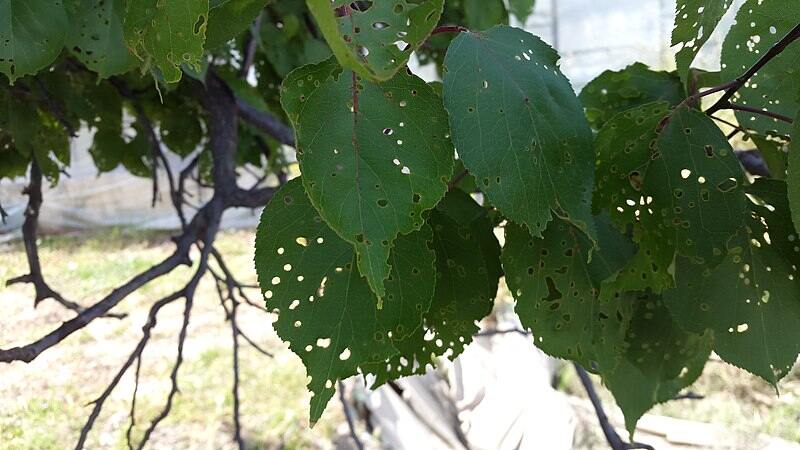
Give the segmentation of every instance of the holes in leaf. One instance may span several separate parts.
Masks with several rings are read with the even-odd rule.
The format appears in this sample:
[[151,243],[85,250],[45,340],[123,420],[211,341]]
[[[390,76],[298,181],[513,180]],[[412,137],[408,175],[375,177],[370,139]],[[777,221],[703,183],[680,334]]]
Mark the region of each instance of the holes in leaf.
[[717,186],[718,190],[724,193],[730,192],[738,187],[738,181],[734,178],[729,178],[721,182]]
[[[308,239],[304,237],[297,237],[295,241],[297,244],[303,247],[307,247],[308,245]],[[279,248],[279,254],[283,254],[282,253]]]
[[382,132],[383,132],[383,134],[388,136],[393,134],[394,132],[395,131],[391,128],[384,128]]
[[377,199],[377,204],[379,207],[384,208],[388,206],[388,201],[385,199],[379,199],[378,201]]

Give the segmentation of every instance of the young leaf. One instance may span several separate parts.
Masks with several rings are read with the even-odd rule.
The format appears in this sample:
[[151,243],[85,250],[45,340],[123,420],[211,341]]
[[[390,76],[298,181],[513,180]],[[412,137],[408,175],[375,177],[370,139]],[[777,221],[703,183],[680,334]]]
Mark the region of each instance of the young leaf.
[[604,383],[613,394],[625,417],[626,427],[632,436],[639,418],[655,405],[672,399],[689,386],[701,375],[711,350],[711,335],[684,332],[671,317],[661,298],[653,294],[629,293],[618,301],[630,304],[632,312],[624,344],[625,349],[619,362],[613,370],[601,373]]
[[[698,111],[683,108],[667,113],[667,103],[653,103],[636,108],[616,116],[601,129],[595,144],[598,153],[597,182],[594,207],[609,211],[611,218],[623,229],[632,225],[639,250],[635,258],[612,280],[613,288],[620,290],[641,290],[651,288],[658,292],[673,284],[668,270],[676,252],[712,266],[723,259],[727,242],[741,227],[745,212],[745,197],[742,191],[743,173],[726,138],[710,119]],[[666,120],[666,128],[660,130]]]
[[508,218],[527,227],[535,237],[540,237],[554,213],[576,225],[584,232],[594,237],[590,205],[593,174],[592,136],[581,107],[568,81],[557,68],[558,56],[554,50],[538,38],[522,30],[498,25],[484,33],[461,33],[452,43],[445,58],[444,101],[449,114],[453,139],[459,155],[492,203]]
[[436,255],[437,280],[432,304],[424,316],[424,325],[407,338],[397,339],[393,334],[394,346],[400,352],[388,360],[369,365],[368,372],[376,375],[376,385],[408,375],[425,373],[426,369],[438,356],[446,356],[452,360],[462,353],[478,329],[476,323],[491,312],[501,275],[500,258],[500,248],[485,210],[466,193],[453,189],[431,213],[428,222],[433,230],[433,245]]
[[307,0],[308,7],[316,19],[322,33],[342,66],[372,80],[383,81],[392,78],[408,61],[412,52],[424,42],[438,22],[443,9],[444,0],[424,0],[370,1],[365,11],[354,8],[352,0]]
[[359,368],[366,364],[386,360],[396,353],[389,337],[397,332],[412,332],[420,326],[423,312],[429,308],[435,284],[434,255],[429,246],[431,231],[428,227],[410,235],[399,237],[392,254],[401,262],[385,285],[390,296],[379,310],[376,299],[367,284],[355,268],[355,256],[352,246],[337,236],[319,216],[306,195],[300,180],[295,178],[282,188],[264,211],[257,233],[255,262],[260,284],[267,300],[267,307],[279,314],[274,326],[279,335],[302,360],[310,377],[309,388],[313,394],[310,406],[311,423],[318,421],[334,391],[336,381],[357,374]]
[[676,288],[665,293],[666,302],[674,316],[684,329],[696,332],[712,329],[715,335],[715,350],[724,360],[755,374],[774,384],[789,372],[796,361],[800,350],[800,287],[798,234],[792,224],[789,214],[785,182],[760,179],[747,192],[757,199],[750,202],[750,216],[740,234],[729,246],[730,250],[725,261],[714,270],[696,266],[685,260],[679,260],[676,269]]
[[66,38],[66,44],[72,54],[80,61],[90,69],[98,73],[99,78],[105,78],[126,72],[134,68],[137,63],[136,59],[130,52],[126,45],[123,29],[123,22],[125,14],[125,0],[66,0],[66,6],[72,27]]
[[509,5],[511,13],[522,23],[524,24],[528,18],[533,12],[535,4],[535,0],[509,0]]
[[533,238],[523,227],[513,224],[506,225],[506,240],[503,252],[503,264],[509,288],[517,301],[516,310],[523,325],[533,332],[536,345],[551,356],[576,361],[590,370],[613,367],[615,350],[609,348],[619,339],[613,338],[619,326],[614,323],[616,314],[610,312],[614,307],[615,300],[599,298],[601,282],[620,269],[633,252],[633,245],[606,221],[598,221],[599,249],[589,260],[593,244],[584,234],[567,222],[557,219],[543,234],[543,238]]
[[388,259],[391,245],[398,234],[404,234],[420,228],[424,222],[422,213],[434,207],[444,195],[453,166],[453,148],[448,138],[447,119],[440,99],[424,81],[402,70],[392,80],[379,84],[360,79],[354,72],[343,70],[332,58],[321,63],[302,67],[288,75],[282,86],[281,102],[294,127],[297,136],[298,154],[304,185],[312,202],[325,220],[341,237],[355,245],[358,255],[358,267],[378,296],[385,296],[384,281],[389,275]]
[[579,97],[585,108],[588,121],[595,130],[599,130],[610,119],[617,114],[641,105],[658,101],[668,102],[672,107],[678,104],[685,98],[684,87],[676,74],[662,71],[653,71],[645,65],[637,62],[619,71],[605,71],[586,85],[580,93]]
[[[725,39],[722,49],[722,77],[726,80],[733,80],[740,76],[770,49],[777,42],[800,22],[800,0],[747,0],[737,14],[735,22]],[[800,46],[792,44],[775,57],[744,85],[731,100],[731,103],[759,108],[767,111],[793,117],[800,107],[797,97],[800,87],[800,72],[797,68],[797,63],[800,59]],[[764,135],[776,134],[788,136],[791,132],[791,125],[772,118],[747,112],[736,111],[736,117],[742,126],[753,129]]]
[[54,61],[63,48],[69,24],[66,12],[61,0],[5,0],[0,3],[0,73],[5,74],[12,84],[19,78],[30,74],[34,74]]
[[208,25],[206,33],[206,40],[205,47],[209,50],[213,50],[229,41],[247,29],[271,0],[211,0],[209,6]]
[[675,24],[672,34],[672,46],[679,46],[676,56],[676,62],[678,73],[682,81],[686,84],[690,67],[700,49],[709,38],[719,22],[734,0],[678,0],[676,5]]
[[129,46],[137,56],[148,64],[152,62],[161,72],[165,81],[171,83],[179,81],[182,74],[180,66],[185,64],[196,71],[201,70],[208,17],[209,0],[137,0],[127,2],[127,13],[124,24],[125,38]]

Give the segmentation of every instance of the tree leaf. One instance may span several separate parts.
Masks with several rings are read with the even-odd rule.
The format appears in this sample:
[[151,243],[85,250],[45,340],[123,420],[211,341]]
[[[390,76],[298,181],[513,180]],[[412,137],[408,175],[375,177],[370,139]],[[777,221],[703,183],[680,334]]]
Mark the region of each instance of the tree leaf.
[[124,38],[123,23],[125,12],[125,0],[67,0],[66,7],[71,25],[71,29],[66,37],[66,44],[72,54],[80,61],[90,69],[98,73],[99,78],[105,78],[132,70],[137,64],[137,60],[128,49]]
[[711,349],[711,335],[684,332],[671,317],[662,299],[654,294],[630,293],[620,300],[629,304],[632,312],[624,343],[625,350],[617,366],[612,370],[601,374],[605,384],[613,394],[625,417],[626,427],[632,436],[639,418],[654,405],[673,399],[680,391],[689,386],[701,375]]
[[432,231],[427,227],[411,235],[399,237],[392,255],[407,264],[400,264],[386,283],[387,292],[394,297],[385,301],[383,309],[378,309],[376,300],[368,285],[355,268],[355,255],[351,245],[337,236],[319,216],[304,192],[301,180],[294,179],[281,189],[263,213],[257,233],[255,262],[260,284],[267,300],[267,307],[279,314],[274,326],[279,335],[302,360],[310,377],[309,388],[313,394],[310,410],[312,424],[319,419],[333,394],[336,381],[356,374],[362,365],[386,360],[396,353],[389,337],[392,333],[403,330],[412,332],[421,325],[423,311],[428,309],[433,294],[435,279],[433,251],[428,247]]
[[785,183],[777,180],[759,179],[748,191],[757,200],[749,202],[751,214],[741,232],[729,247],[729,252],[724,262],[714,270],[696,266],[687,261],[680,261],[676,268],[676,288],[665,293],[665,299],[675,318],[684,329],[700,333],[709,328],[714,331],[716,352],[725,360],[774,384],[791,370],[800,352],[800,328],[796,326],[800,318],[800,275],[796,272],[800,262],[800,241],[790,218]]
[[[370,1],[366,10],[359,10],[351,7],[352,0],[307,0],[308,7],[314,16],[323,35],[342,66],[372,80],[383,81],[392,78],[408,61],[412,52],[424,42],[438,22],[443,9],[444,0],[424,0]],[[344,12],[341,17],[336,17],[336,8]]]
[[152,62],[161,72],[166,83],[172,83],[180,80],[182,73],[180,67],[184,64],[199,72],[202,66],[207,25],[209,0],[137,0],[128,2],[127,13],[124,24],[125,38],[129,46],[138,57],[148,63]]
[[599,298],[601,282],[623,266],[634,250],[631,243],[604,220],[597,221],[600,248],[589,261],[593,246],[592,241],[568,222],[558,219],[543,234],[543,238],[534,238],[521,226],[509,223],[506,227],[506,238],[503,254],[503,264],[509,288],[517,301],[516,310],[523,325],[532,331],[536,345],[551,356],[576,361],[590,370],[613,367],[616,353],[622,349],[608,349],[619,340],[611,337],[619,332],[619,323],[615,324],[616,314],[612,312],[615,300]]
[[523,25],[533,12],[535,5],[535,0],[509,0],[509,6],[511,12]]
[[678,76],[674,73],[652,70],[644,64],[637,62],[619,71],[607,70],[586,85],[581,92],[579,97],[585,108],[587,117],[593,129],[598,130],[615,115],[638,106],[657,101],[664,101],[674,106],[680,103],[685,97],[684,88]]
[[479,329],[475,323],[491,313],[501,274],[500,259],[500,248],[485,210],[466,193],[453,189],[430,214],[429,223],[433,231],[433,245],[436,255],[437,281],[432,304],[424,316],[424,325],[408,337],[392,340],[399,353],[388,360],[369,365],[368,372],[376,375],[375,385],[380,385],[389,380],[411,375],[424,373],[437,357],[446,356],[452,360],[462,353]]
[[[298,147],[298,156],[305,186],[311,200],[326,222],[341,236],[357,248],[359,269],[379,297],[384,297],[384,282],[391,268],[387,263],[391,246],[396,236],[418,229],[425,223],[421,213],[434,207],[444,195],[453,166],[453,148],[448,138],[447,119],[439,98],[424,81],[404,71],[382,85],[360,80],[354,72],[343,71],[332,57],[325,62],[300,68],[288,75],[282,86],[281,102],[295,129]],[[354,106],[354,92],[358,102]]]
[[5,0],[0,3],[0,73],[6,74],[12,85],[17,79],[27,75],[32,75],[53,62],[62,50],[69,25],[66,12],[61,0]]
[[463,0],[463,9],[465,22],[465,26],[474,31],[480,31],[487,30],[492,27],[499,24],[508,25],[508,13],[505,4],[502,0]]
[[[800,0],[747,0],[736,15],[736,20],[725,39],[722,49],[722,77],[726,80],[733,80],[740,76],[793,28],[800,22]],[[744,85],[730,101],[735,104],[745,105],[788,116],[793,117],[800,108],[796,95],[800,90],[800,71],[797,67],[800,60],[800,46],[790,44],[783,52],[774,58]],[[763,135],[777,134],[787,136],[791,133],[791,125],[769,117],[745,112],[736,111],[737,120],[744,127],[756,130]]]
[[707,41],[726,12],[733,2],[732,0],[678,0],[676,5],[675,24],[672,34],[672,46],[679,46],[676,56],[677,69],[681,80],[686,83],[691,65],[700,49]]
[[792,220],[796,229],[800,229],[800,110],[794,119],[794,127],[790,145],[791,149],[788,153],[787,181],[788,187],[788,198],[790,206]]
[[493,205],[511,220],[528,227],[534,237],[539,237],[554,214],[570,221],[590,236],[594,236],[590,204],[593,174],[592,136],[581,107],[568,81],[557,69],[558,54],[538,38],[524,31],[504,26],[497,26],[484,33],[461,33],[452,43],[445,58],[444,102],[449,114],[453,139],[459,155]]
[[600,130],[595,143],[598,152],[597,181],[594,204],[597,209],[609,211],[612,219],[622,230],[634,226],[634,238],[639,245],[637,255],[611,282],[615,290],[643,290],[650,287],[658,293],[673,283],[669,268],[676,252],[712,267],[723,259],[728,240],[734,236],[742,225],[745,213],[745,199],[742,187],[744,182],[742,170],[728,142],[717,126],[705,115],[695,110],[680,108],[669,113],[667,103],[653,103],[636,108],[616,116]]
[[247,29],[271,0],[228,0],[224,1],[212,1],[209,7],[208,24],[205,47],[210,50],[215,49],[231,40]]

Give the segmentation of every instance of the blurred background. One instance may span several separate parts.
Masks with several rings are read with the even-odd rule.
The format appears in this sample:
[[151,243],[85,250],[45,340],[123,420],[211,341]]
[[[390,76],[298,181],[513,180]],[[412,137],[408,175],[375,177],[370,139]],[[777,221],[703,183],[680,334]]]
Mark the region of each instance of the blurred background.
[[[501,286],[495,310],[465,354],[422,377],[403,380],[371,393],[360,379],[347,380],[342,401],[335,397],[321,421],[309,429],[304,367],[272,331],[270,314],[243,304],[238,325],[268,354],[243,346],[241,368],[242,428],[248,449],[306,449],[357,448],[344,413],[351,415],[360,442],[367,448],[447,449],[543,448],[608,448],[587,395],[571,365],[549,359],[530,345],[531,337],[520,332],[509,293]],[[84,133],[72,142],[72,165],[57,187],[46,188],[40,222],[43,233],[40,245],[44,274],[51,284],[87,305],[100,298],[112,288],[166,256],[173,247],[168,237],[180,226],[167,200],[151,207],[152,181],[131,175],[122,168],[98,176],[87,149],[91,137]],[[55,449],[72,447],[91,408],[88,404],[102,392],[138,339],[151,301],[182,286],[192,269],[186,266],[129,297],[117,310],[130,314],[126,320],[100,319],[29,364],[0,365],[0,449]],[[686,397],[658,406],[642,419],[635,439],[660,448],[800,449],[800,375],[796,371],[783,380],[779,397],[767,383],[714,359]],[[537,0],[535,13],[523,26],[557,48],[562,56],[561,67],[577,91],[605,69],[618,70],[638,60],[658,69],[671,70],[674,65],[670,41],[675,5],[673,0]],[[236,448],[231,439],[231,338],[212,279],[201,282],[179,382],[181,390],[171,414],[156,431],[149,448],[186,449]],[[178,304],[165,308],[143,359],[136,417],[145,422],[158,412],[169,389],[169,377],[182,311]],[[35,339],[72,315],[49,301],[34,309],[32,287],[0,287],[0,345],[8,347]],[[24,270],[25,255],[19,232],[27,199],[22,194],[26,179],[0,183],[0,198],[11,217],[0,229],[0,286]],[[226,212],[218,246],[241,281],[254,284],[253,231],[261,211],[243,209]],[[127,374],[107,403],[88,442],[90,448],[124,448],[133,379]],[[694,64],[703,69],[718,70],[720,38],[733,19],[728,13]],[[609,393],[594,381],[613,424],[622,430],[622,418]],[[430,80],[437,78],[432,67],[415,67],[413,71]],[[188,187],[199,199],[210,194],[197,185]],[[180,157],[170,161],[180,170]]]

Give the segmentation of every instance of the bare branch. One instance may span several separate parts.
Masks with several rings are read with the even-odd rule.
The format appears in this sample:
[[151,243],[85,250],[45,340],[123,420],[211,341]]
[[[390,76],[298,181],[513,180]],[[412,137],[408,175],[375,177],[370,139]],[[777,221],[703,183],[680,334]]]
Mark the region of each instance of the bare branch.
[[239,74],[240,78],[246,79],[253,65],[260,38],[260,31],[263,18],[263,10],[256,18],[251,26],[251,28],[245,43],[245,53],[242,65]]
[[240,450],[245,450],[245,445],[241,435],[240,410],[239,385],[239,377],[240,373],[239,366],[239,340],[238,342],[239,331],[236,320],[238,303],[234,300],[232,304],[230,315],[230,320],[232,336],[233,352],[233,360],[232,364],[233,376],[233,384],[232,389],[233,403],[234,437]]
[[81,431],[79,440],[76,446],[76,450],[81,450],[84,446],[89,433],[101,410],[104,403],[118,384],[122,377],[136,360],[140,358],[142,353],[150,338],[152,329],[156,326],[158,312],[165,306],[181,298],[183,294],[182,291],[178,291],[156,302],[151,308],[148,314],[148,320],[142,328],[143,334],[137,345],[131,353],[126,361],[106,388],[97,399],[93,401],[94,407]]
[[751,113],[753,114],[766,116],[789,124],[793,124],[793,119],[787,116],[777,113],[757,108],[744,105],[737,104],[733,104],[728,102],[720,106],[718,110],[728,109],[731,110]]
[[7,223],[7,219],[9,216],[8,214],[2,206],[2,203],[0,203],[0,222],[1,220],[3,224],[6,224]]

